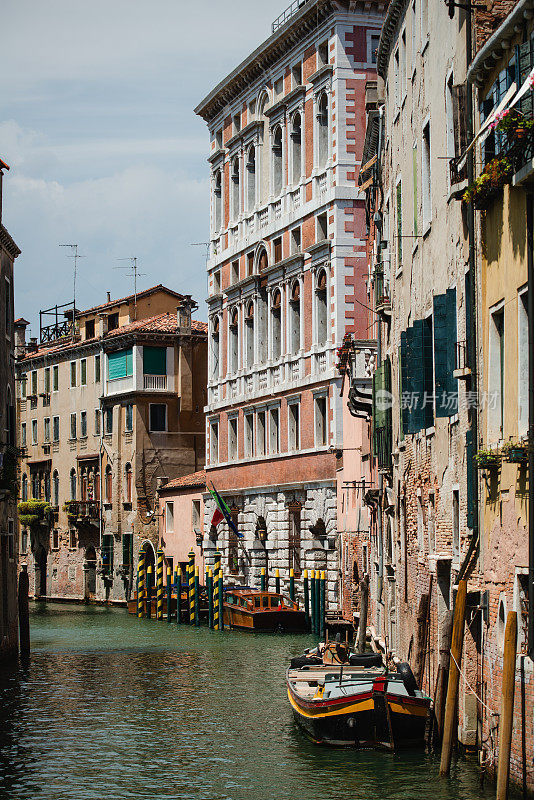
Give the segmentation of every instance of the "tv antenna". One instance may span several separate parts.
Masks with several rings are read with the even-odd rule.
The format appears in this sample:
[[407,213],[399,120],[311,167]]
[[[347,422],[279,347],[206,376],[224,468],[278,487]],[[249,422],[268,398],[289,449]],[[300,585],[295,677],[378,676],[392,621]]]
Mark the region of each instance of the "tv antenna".
[[209,252],[210,242],[197,242],[195,243],[190,243],[190,246],[202,246],[206,247],[206,261],[208,258]]
[[138,271],[138,257],[128,257],[126,258],[121,258],[116,260],[121,261],[126,261],[130,263],[122,267],[115,267],[115,269],[130,269],[131,271],[128,275],[128,277],[133,277],[134,283],[134,322],[137,318],[137,277],[147,275]]
[[76,311],[76,288],[77,266],[77,260],[80,258],[84,258],[87,256],[80,255],[78,252],[78,244],[60,244],[59,247],[67,247],[71,248],[71,254],[67,257],[73,258],[74,262],[73,279],[73,304],[74,308],[73,315],[73,329],[74,327],[74,318]]

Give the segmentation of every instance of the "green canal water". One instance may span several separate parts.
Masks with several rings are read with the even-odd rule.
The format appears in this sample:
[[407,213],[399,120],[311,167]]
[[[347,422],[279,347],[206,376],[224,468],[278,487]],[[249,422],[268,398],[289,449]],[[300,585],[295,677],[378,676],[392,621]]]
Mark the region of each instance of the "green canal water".
[[269,636],[230,632],[220,633],[152,621],[138,621],[123,610],[51,604],[33,607],[31,615],[32,655],[30,666],[3,672],[0,682],[0,800],[127,800],[141,798],[156,800],[371,800],[382,798],[401,800],[469,800],[494,796],[489,785],[482,790],[477,770],[462,760],[454,764],[450,780],[438,779],[438,758],[419,753],[385,754],[316,747],[302,735],[293,722],[284,687],[285,666],[291,656],[300,653],[310,640],[305,636]]

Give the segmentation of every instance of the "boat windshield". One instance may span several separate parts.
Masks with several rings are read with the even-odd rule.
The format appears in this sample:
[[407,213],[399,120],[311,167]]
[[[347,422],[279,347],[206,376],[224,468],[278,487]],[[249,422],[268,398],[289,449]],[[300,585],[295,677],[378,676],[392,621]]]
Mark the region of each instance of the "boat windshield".
[[226,597],[226,602],[229,604],[236,604],[237,599],[234,595],[230,594],[227,594]]
[[254,605],[256,608],[260,608],[261,603],[259,597],[255,597],[254,600]]
[[262,606],[264,607],[268,607],[269,603],[269,597],[267,596],[263,596],[262,599]]

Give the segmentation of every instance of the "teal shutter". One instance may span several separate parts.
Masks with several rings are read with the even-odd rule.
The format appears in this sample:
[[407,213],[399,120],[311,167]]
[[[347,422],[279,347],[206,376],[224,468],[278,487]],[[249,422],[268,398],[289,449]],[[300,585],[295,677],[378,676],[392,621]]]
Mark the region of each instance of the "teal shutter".
[[423,332],[424,324],[424,320],[416,320],[412,328],[412,336],[410,357],[408,367],[411,377],[413,400],[413,407],[411,417],[411,432],[414,433],[423,429],[424,425],[424,414],[423,403],[425,387],[425,372]]
[[108,574],[112,574],[113,570],[113,534],[104,534],[102,538],[102,548],[101,550],[102,564],[104,571]]
[[448,356],[448,376],[449,416],[456,414],[458,411],[458,380],[453,374],[456,367],[457,325],[457,312],[456,289],[454,288],[446,291],[447,303],[447,317],[448,339],[448,346],[447,350]]
[[434,424],[434,378],[433,355],[433,320],[432,316],[423,320],[423,329],[422,327],[423,339],[424,377],[423,406],[423,425],[426,429]]
[[145,375],[166,375],[166,347],[149,347],[143,346],[143,370]]
[[474,495],[476,490],[473,472],[474,468],[473,461],[474,457],[473,436],[472,431],[468,430],[465,437],[466,445],[465,449],[467,472],[467,482],[466,486],[467,494],[467,509],[466,520],[468,528],[473,529],[474,525],[475,511],[475,499]]
[[456,414],[458,410],[458,381],[453,375],[456,364],[457,325],[456,316],[456,289],[450,289],[443,295],[434,296],[434,347],[435,371],[436,417],[446,417]]
[[108,379],[110,380],[127,377],[133,375],[133,353],[131,347],[130,349],[112,352],[108,353]]
[[122,537],[123,560],[122,561],[123,566],[130,566],[133,562],[133,533],[125,533]]
[[403,377],[403,392],[405,396],[406,407],[404,420],[405,424],[404,430],[405,434],[412,434],[414,431],[413,384],[412,365],[412,356],[414,333],[413,328],[409,327],[406,331],[406,356],[404,360]]

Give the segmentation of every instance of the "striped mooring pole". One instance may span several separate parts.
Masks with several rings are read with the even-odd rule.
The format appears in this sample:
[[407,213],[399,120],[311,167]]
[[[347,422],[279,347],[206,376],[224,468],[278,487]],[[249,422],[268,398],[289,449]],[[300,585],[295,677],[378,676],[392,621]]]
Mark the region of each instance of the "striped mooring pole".
[[152,565],[149,565],[147,569],[146,580],[146,594],[147,598],[146,603],[146,618],[149,619],[151,618],[152,591]]
[[325,612],[326,590],[326,572],[323,570],[320,577],[320,607],[319,630],[319,634],[322,640],[325,635]]
[[156,617],[158,621],[163,620],[163,606],[164,586],[163,581],[164,559],[164,554],[162,550],[158,548],[157,555],[156,578]]
[[266,571],[265,567],[261,567],[261,576],[260,580],[261,590],[262,592],[266,591]]
[[199,568],[197,565],[195,568],[194,585],[194,618],[195,626],[199,627],[200,621],[199,609],[200,601],[200,591],[199,572]]
[[176,624],[180,624],[180,597],[181,593],[180,576],[180,571],[178,567],[175,567],[174,574],[174,590],[176,593]]
[[275,576],[275,590],[278,595],[280,592],[280,578],[279,569],[276,569]]
[[188,587],[189,609],[189,624],[193,625],[195,621],[195,556],[193,551],[189,551],[188,579]]
[[316,633],[316,610],[315,605],[316,601],[315,588],[315,571],[311,569],[310,576],[310,594],[311,616],[311,629],[312,633]]
[[219,559],[218,587],[219,589],[218,593],[219,617],[219,630],[224,630],[223,604],[224,600],[223,581],[223,573],[222,566]]
[[316,569],[315,576],[315,598],[316,620],[315,632],[319,637],[320,633],[320,582],[321,584],[320,575],[320,571]]
[[295,599],[295,586],[294,569],[290,567],[289,589],[289,595],[291,600],[294,601]]
[[145,586],[145,559],[144,552],[142,549],[139,554],[138,569],[138,582],[137,605],[137,610],[138,618],[144,618],[144,610],[143,606]]
[[213,574],[211,568],[208,568],[206,581],[208,598],[208,624],[210,629],[214,629],[214,616],[213,593]]
[[219,601],[219,572],[221,560],[221,554],[216,551],[214,558],[213,578],[214,582],[213,600],[214,608],[214,628],[221,631],[219,614],[220,610]]
[[166,591],[167,613],[167,622],[170,623],[171,621],[171,609],[172,587],[172,576],[171,569],[168,565],[166,570],[167,578]]
[[306,620],[309,625],[309,606],[308,583],[308,574],[307,570],[304,570],[303,575],[303,585],[304,603],[304,607]]

